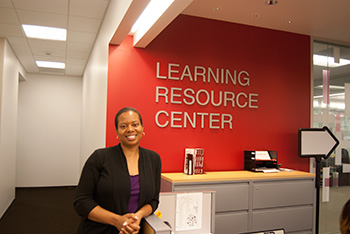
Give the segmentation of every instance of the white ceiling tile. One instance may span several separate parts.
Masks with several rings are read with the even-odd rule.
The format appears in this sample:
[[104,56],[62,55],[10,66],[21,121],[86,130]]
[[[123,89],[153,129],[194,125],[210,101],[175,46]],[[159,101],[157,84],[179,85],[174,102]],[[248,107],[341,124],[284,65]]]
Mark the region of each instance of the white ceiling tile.
[[71,65],[76,65],[85,66],[87,62],[87,60],[85,59],[77,59],[67,58],[66,61],[67,66],[68,64]]
[[79,16],[90,18],[102,19],[105,12],[105,10],[108,4],[108,1],[96,0],[70,0],[70,15]]
[[84,32],[96,33],[98,32],[101,21],[96,19],[87,18],[74,16],[70,16],[68,22],[69,20],[68,26],[68,30]]
[[28,10],[39,12],[44,12],[62,14],[68,14],[68,0],[12,0],[12,1],[14,5],[17,9]]
[[11,46],[13,47],[17,46],[22,47],[28,46],[27,47],[29,50],[29,46],[25,37],[12,36],[8,36],[7,38]]
[[1,23],[18,24],[19,22],[16,13],[14,9],[6,8],[0,8],[0,23]]
[[76,65],[72,66],[68,64],[67,65],[65,71],[66,69],[66,75],[77,76],[82,76],[83,72],[84,72],[85,66],[80,65]]
[[92,44],[85,43],[71,42],[67,42],[67,49],[71,51],[75,51],[79,52],[90,51],[92,47]]
[[19,25],[12,24],[0,23],[0,36],[24,36],[24,33],[22,27]]
[[64,41],[45,40],[36,39],[28,39],[29,45],[33,48],[40,48],[49,50],[51,49],[55,49],[65,50],[66,48],[66,42]]
[[72,51],[68,50],[67,53],[67,59],[71,58],[74,59],[88,59],[90,53],[88,52],[82,52]]
[[29,46],[13,46],[11,45],[14,51],[18,57],[23,55],[27,56],[31,56],[32,58],[32,52]]
[[20,55],[17,57],[24,61],[26,61],[27,64],[31,63],[35,64],[35,60],[33,56],[29,55],[28,55],[22,54],[24,55]]
[[39,70],[37,66],[35,65],[23,65],[25,69],[27,72],[28,73],[39,73]]
[[66,50],[61,49],[43,48],[33,47],[32,50],[34,56],[46,56],[59,57],[63,57],[63,59],[66,55]]
[[28,73],[38,73],[39,71],[34,59],[32,56],[25,55],[21,55],[17,57],[20,59],[20,60],[22,64]]
[[22,10],[18,10],[17,12],[21,24],[25,24],[36,25],[46,26],[62,28],[67,28],[68,24],[67,16],[58,14],[47,13],[28,11]]
[[65,63],[65,58],[60,57],[46,56],[34,56],[35,61],[48,61],[57,62],[61,62]]
[[96,33],[81,32],[75,31],[68,31],[67,34],[67,41],[69,42],[73,42],[90,43],[94,43],[96,37]]
[[12,8],[12,5],[11,0],[1,0],[0,3],[0,7],[3,7]]

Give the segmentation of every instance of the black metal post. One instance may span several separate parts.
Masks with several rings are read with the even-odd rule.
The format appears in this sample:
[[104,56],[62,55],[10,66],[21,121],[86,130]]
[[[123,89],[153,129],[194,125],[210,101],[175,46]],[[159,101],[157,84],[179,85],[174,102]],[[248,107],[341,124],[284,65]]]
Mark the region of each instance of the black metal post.
[[320,203],[320,198],[321,176],[321,162],[322,158],[321,156],[317,156],[315,157],[316,161],[316,180],[315,184],[316,188],[316,206],[315,229],[315,234],[318,234],[319,232],[319,215],[320,207],[319,201]]

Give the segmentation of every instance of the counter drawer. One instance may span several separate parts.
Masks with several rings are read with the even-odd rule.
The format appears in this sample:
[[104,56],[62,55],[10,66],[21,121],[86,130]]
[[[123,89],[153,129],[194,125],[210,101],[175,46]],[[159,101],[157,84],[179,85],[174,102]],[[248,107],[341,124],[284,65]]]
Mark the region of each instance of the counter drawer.
[[313,225],[312,227],[313,221],[313,208],[310,204],[310,206],[305,206],[289,208],[270,209],[266,210],[253,211],[253,223],[252,228],[256,231],[263,230],[284,228],[286,232],[303,231],[312,231]]
[[239,233],[243,233],[248,231],[248,213],[246,212],[238,212],[234,213],[217,213],[215,217],[215,234],[220,234]]
[[314,180],[292,180],[294,181],[272,182],[254,182],[253,191],[253,210],[256,209],[275,207],[290,206],[298,205],[313,204],[315,187]]
[[216,191],[215,200],[215,208],[216,212],[230,211],[243,210],[248,210],[248,199],[249,183],[227,183],[225,184],[220,184],[190,185],[192,186],[184,185],[177,185],[173,188],[175,192],[180,191],[198,191],[209,190]]

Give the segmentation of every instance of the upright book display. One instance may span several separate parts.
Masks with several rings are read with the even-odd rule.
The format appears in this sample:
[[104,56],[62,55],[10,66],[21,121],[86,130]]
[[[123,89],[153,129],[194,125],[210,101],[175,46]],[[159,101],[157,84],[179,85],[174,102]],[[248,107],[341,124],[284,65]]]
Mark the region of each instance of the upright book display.
[[204,172],[203,168],[204,160],[204,149],[200,148],[185,148],[185,152],[184,169],[184,173],[188,175],[201,174],[205,173]]

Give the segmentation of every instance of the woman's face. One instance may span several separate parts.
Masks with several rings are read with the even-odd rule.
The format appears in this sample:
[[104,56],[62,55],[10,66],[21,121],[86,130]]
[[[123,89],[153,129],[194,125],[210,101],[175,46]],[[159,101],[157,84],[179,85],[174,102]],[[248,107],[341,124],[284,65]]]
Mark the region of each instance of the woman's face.
[[118,136],[120,140],[122,145],[128,147],[137,145],[138,146],[143,134],[143,127],[141,124],[138,114],[132,111],[128,111],[123,113],[118,117],[118,123],[117,136]]

